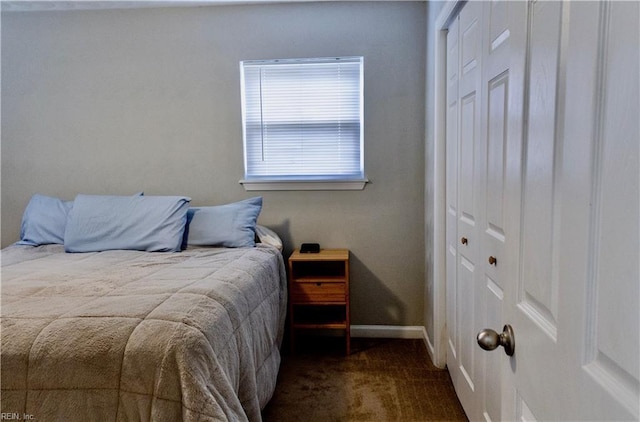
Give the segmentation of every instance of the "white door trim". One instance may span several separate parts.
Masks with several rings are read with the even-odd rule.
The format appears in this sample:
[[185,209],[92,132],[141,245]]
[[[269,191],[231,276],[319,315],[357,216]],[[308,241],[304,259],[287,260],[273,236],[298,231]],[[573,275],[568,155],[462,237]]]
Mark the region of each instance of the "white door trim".
[[433,178],[434,188],[433,215],[433,233],[425,234],[433,239],[433,266],[431,272],[433,283],[433,300],[430,304],[433,314],[434,338],[426,340],[434,347],[429,349],[433,363],[438,367],[443,368],[446,364],[447,349],[446,298],[446,190],[446,112],[446,49],[447,29],[451,21],[459,12],[466,1],[447,1],[443,6],[434,26],[435,79],[433,132],[434,148],[434,167]]

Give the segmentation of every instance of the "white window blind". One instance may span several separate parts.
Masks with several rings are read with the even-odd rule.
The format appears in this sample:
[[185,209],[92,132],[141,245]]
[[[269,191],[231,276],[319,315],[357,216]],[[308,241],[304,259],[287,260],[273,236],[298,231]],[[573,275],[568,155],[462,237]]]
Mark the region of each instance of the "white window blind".
[[362,90],[363,57],[342,57],[338,58],[247,61],[241,62],[245,172],[245,180],[292,180],[297,181],[352,180],[364,178],[362,119],[363,115]]

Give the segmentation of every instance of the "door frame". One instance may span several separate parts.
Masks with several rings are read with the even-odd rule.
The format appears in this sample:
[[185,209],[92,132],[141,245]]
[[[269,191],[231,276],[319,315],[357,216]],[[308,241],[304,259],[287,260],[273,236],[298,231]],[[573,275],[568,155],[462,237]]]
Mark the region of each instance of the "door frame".
[[446,92],[447,34],[450,23],[458,14],[467,1],[463,0],[446,1],[440,12],[433,28],[435,64],[434,69],[435,86],[434,97],[434,115],[432,131],[434,143],[434,166],[433,171],[434,197],[432,205],[433,213],[433,233],[427,233],[433,243],[433,263],[430,276],[433,281],[433,297],[431,305],[433,322],[433,339],[427,338],[428,350],[433,363],[438,367],[444,368],[446,364],[447,349],[446,292]]

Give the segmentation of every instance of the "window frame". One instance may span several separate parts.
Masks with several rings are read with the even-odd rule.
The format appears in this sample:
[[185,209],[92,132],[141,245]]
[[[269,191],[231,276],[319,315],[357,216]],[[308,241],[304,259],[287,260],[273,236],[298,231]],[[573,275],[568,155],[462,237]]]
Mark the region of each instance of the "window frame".
[[[312,58],[265,60],[246,60],[240,62],[242,118],[244,172],[244,178],[238,182],[248,191],[291,190],[362,190],[369,181],[365,175],[364,166],[364,58],[360,56],[349,56],[346,57]],[[360,169],[359,174],[351,176],[322,175],[292,176],[285,175],[263,176],[248,176],[247,141],[247,128],[251,125],[255,125],[255,122],[247,122],[247,115],[245,69],[245,64],[251,66],[293,64],[297,65],[304,64],[335,63],[340,61],[359,62],[359,122],[359,162]]]

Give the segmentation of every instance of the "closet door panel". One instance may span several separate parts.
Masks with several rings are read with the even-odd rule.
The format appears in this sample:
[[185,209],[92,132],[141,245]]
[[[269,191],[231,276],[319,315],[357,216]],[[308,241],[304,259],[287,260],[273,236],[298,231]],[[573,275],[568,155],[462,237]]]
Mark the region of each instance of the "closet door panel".
[[458,201],[458,113],[459,103],[458,99],[459,65],[458,30],[458,20],[452,22],[447,35],[447,77],[446,148],[446,241],[447,248],[446,259],[446,309],[448,325],[448,362],[456,362],[457,356],[458,340],[459,336],[457,314],[457,259],[458,233],[457,229]]
[[477,113],[479,105],[477,103],[477,91],[466,92],[466,95],[460,99],[461,104],[460,115],[460,166],[459,170],[460,184],[460,204],[461,220],[465,223],[472,227],[476,224],[476,208],[474,202],[475,185],[474,181],[475,169],[475,146],[479,133],[477,126]]
[[519,298],[520,305],[540,327],[555,341],[557,333],[558,297],[558,276],[557,271],[558,255],[556,226],[558,222],[558,160],[561,155],[562,143],[556,140],[558,124],[561,119],[559,103],[561,99],[557,96],[560,59],[562,11],[562,2],[537,2],[531,5],[527,85],[529,89],[525,113],[528,126],[525,132],[525,150],[524,165],[522,241],[522,274]]
[[[485,299],[484,326],[499,330],[506,322],[503,315],[504,290],[506,281],[505,268],[507,257],[505,249],[506,236],[505,227],[505,176],[507,152],[509,83],[510,49],[510,32],[507,19],[509,2],[490,2],[485,5],[485,10],[482,67],[483,80],[482,139],[481,155],[478,162],[483,172],[480,204],[484,205],[481,222],[482,242],[480,257],[483,270],[482,293]],[[501,353],[492,353],[484,352],[483,398],[481,402],[483,420],[488,421],[502,421],[502,379],[500,375],[503,367],[504,357]]]
[[484,303],[482,284],[482,266],[480,257],[481,243],[481,227],[479,223],[482,218],[483,206],[479,201],[483,199],[479,192],[482,187],[482,166],[478,166],[478,160],[482,158],[482,124],[481,119],[482,97],[482,46],[483,2],[471,2],[466,4],[460,13],[458,23],[459,75],[457,96],[458,100],[457,179],[458,194],[456,227],[457,235],[455,246],[456,254],[456,308],[455,312],[458,356],[456,367],[452,372],[457,393],[469,417],[475,419],[481,417],[480,406],[483,384],[482,350],[477,347],[476,334],[482,328]]
[[458,396],[469,416],[476,419],[479,415],[479,390],[482,386],[482,369],[479,351],[474,337],[481,323],[482,303],[478,254],[480,245],[478,215],[482,207],[478,206],[479,169],[476,163],[480,149],[481,126],[480,122],[481,92],[481,50],[482,2],[466,4],[458,17],[449,27],[447,42],[447,181],[446,189],[447,243],[446,265],[447,269],[447,298],[448,344],[447,364]]
[[474,240],[477,217],[477,168],[476,164],[477,150],[480,134],[480,121],[479,116],[480,108],[479,99],[480,89],[481,19],[481,5],[468,4],[462,11],[460,17],[460,39],[461,67],[459,87],[460,107],[460,140],[458,176],[459,180],[460,234],[470,241],[469,248],[477,249],[477,236]]
[[[486,159],[487,168],[486,177],[486,209],[485,234],[501,244],[504,242],[504,189],[505,185],[504,180],[506,152],[507,113],[509,80],[508,69],[504,72],[488,82],[487,120]],[[499,251],[489,251],[497,254]]]
[[[634,49],[628,38],[638,40],[638,4],[621,6],[614,2],[607,11],[611,21],[617,23],[609,25],[605,49],[607,62],[611,63],[604,71],[602,83],[605,94],[600,98],[602,111],[598,134],[596,179],[594,189],[598,202],[592,228],[598,235],[590,257],[593,264],[593,280],[591,286],[599,307],[608,311],[598,313],[596,305],[589,309],[596,334],[592,340],[591,358],[596,355],[603,360],[608,360],[628,377],[629,373],[637,391],[639,384],[640,330],[610,330],[618,321],[632,319],[638,327],[639,312],[637,307],[640,290],[638,258],[639,210],[639,175],[638,171],[639,151],[639,77],[638,46]],[[615,289],[608,286],[610,280],[619,280]]]
[[[600,39],[597,59],[598,81],[592,116],[592,139],[594,156],[589,198],[592,210],[588,223],[590,238],[584,266],[586,285],[585,323],[580,326],[582,332],[573,347],[583,355],[580,375],[585,380],[580,408],[585,418],[594,415],[601,418],[638,420],[640,413],[640,270],[638,263],[640,243],[640,144],[638,140],[640,108],[640,49],[638,45],[639,35],[640,5],[636,2],[611,2],[600,5]],[[580,147],[581,130],[567,124],[566,131],[574,141],[567,146],[571,153]],[[582,277],[576,277],[575,266],[566,271],[576,280],[566,280],[575,285],[583,284]],[[584,103],[581,94],[579,99],[568,97],[567,107],[573,111],[577,102]],[[596,404],[605,397],[608,407],[600,407]],[[575,213],[569,216],[575,222]],[[572,182],[580,178],[573,176]]]

